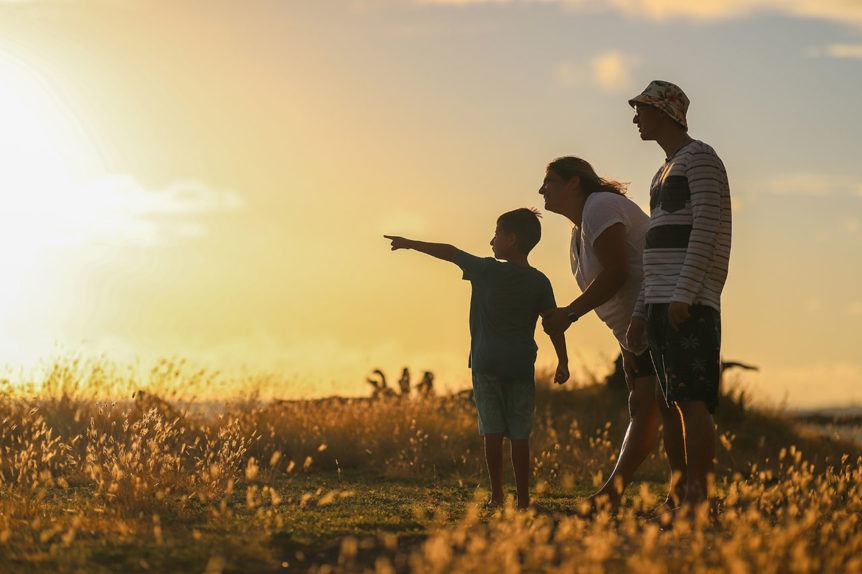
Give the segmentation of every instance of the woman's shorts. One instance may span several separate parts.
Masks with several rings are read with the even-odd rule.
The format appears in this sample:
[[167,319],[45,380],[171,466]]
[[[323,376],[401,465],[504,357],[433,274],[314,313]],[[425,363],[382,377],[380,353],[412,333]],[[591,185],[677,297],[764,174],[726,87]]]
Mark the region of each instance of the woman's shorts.
[[535,380],[513,380],[474,372],[472,376],[475,402],[478,413],[479,435],[500,433],[514,440],[528,439],[531,431],[535,407]]
[[647,330],[650,352],[664,397],[668,405],[680,401],[697,400],[704,401],[710,413],[714,413],[718,404],[720,376],[721,372],[720,357],[721,328],[719,311],[704,305],[691,305],[689,309],[690,317],[675,330],[670,325],[668,317],[668,304],[647,304]]
[[647,349],[640,354],[635,356],[635,361],[637,369],[636,378],[641,378],[655,376],[656,373],[649,349]]

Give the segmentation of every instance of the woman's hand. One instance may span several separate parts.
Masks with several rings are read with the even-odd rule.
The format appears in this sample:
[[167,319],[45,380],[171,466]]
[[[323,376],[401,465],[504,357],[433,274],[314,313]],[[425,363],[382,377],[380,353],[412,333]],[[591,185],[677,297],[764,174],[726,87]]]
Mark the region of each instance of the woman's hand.
[[640,348],[646,336],[646,320],[642,317],[633,317],[630,323],[626,334],[627,346],[630,348]]
[[624,372],[627,386],[630,392],[634,389],[634,381],[638,376],[637,360],[635,354],[627,349],[621,348],[621,352]]

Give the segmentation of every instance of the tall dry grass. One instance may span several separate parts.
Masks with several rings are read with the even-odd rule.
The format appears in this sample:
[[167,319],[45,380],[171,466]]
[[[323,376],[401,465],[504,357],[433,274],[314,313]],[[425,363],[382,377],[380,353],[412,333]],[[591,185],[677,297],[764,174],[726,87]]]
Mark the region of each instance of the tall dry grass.
[[[218,405],[196,399],[197,390],[231,386],[219,374],[196,370],[180,361],[164,361],[143,374],[104,360],[57,361],[43,371],[43,378],[19,387],[0,383],[0,558],[23,560],[35,547],[53,559],[74,547],[76,537],[108,536],[123,545],[145,534],[156,544],[164,544],[163,521],[205,516],[211,524],[227,524],[241,507],[265,537],[278,530],[286,512],[309,511],[309,504],[336,504],[351,493],[335,490],[308,492],[285,511],[283,478],[322,471],[355,472],[383,479],[453,479],[474,485],[485,484],[475,410],[469,397],[361,399],[335,398],[305,401],[261,401],[255,390]],[[457,523],[445,522],[420,546],[405,550],[384,536],[378,543],[345,538],[336,562],[320,569],[428,572],[554,570],[578,572],[641,571],[815,572],[860,570],[862,477],[858,446],[800,434],[789,417],[752,408],[738,392],[723,396],[718,421],[720,439],[718,485],[724,502],[720,525],[680,521],[664,532],[642,515],[658,502],[656,493],[643,486],[620,515],[536,517],[507,509],[501,518],[488,520],[474,504]],[[599,484],[612,466],[627,420],[624,398],[599,385],[552,388],[545,376],[537,389],[537,413],[532,442],[534,484],[537,492],[564,492]],[[656,449],[637,477],[658,482],[665,480],[666,466]],[[362,559],[362,547],[377,552],[373,560]]]

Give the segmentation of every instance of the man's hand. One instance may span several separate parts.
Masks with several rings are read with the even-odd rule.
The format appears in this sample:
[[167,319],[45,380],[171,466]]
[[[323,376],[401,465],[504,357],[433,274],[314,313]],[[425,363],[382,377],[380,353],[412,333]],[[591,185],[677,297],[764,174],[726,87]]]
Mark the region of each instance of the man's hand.
[[569,369],[567,365],[562,363],[558,365],[556,370],[554,379],[554,383],[559,384],[564,384],[570,377]]
[[549,335],[561,334],[565,332],[571,324],[571,322],[568,317],[569,309],[564,307],[562,308],[558,308],[542,316],[542,326],[544,331]]
[[639,317],[633,317],[627,330],[626,337],[628,347],[633,348],[640,348],[646,336],[646,322],[645,318],[637,316]]
[[668,317],[670,326],[676,331],[679,331],[679,326],[688,320],[690,316],[689,309],[689,304],[682,302],[672,301],[668,307]]
[[409,249],[411,246],[411,240],[398,236],[383,235],[385,236],[383,237],[391,240],[391,249],[392,251],[400,249]]
[[637,362],[635,354],[628,350],[621,348],[623,367],[626,383],[629,391],[632,391],[634,387],[634,381],[638,376],[638,371]]

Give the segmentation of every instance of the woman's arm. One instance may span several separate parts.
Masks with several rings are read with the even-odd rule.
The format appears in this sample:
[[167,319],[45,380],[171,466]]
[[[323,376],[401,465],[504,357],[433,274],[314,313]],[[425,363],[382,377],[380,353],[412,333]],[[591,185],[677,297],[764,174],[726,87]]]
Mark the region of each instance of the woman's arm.
[[609,300],[622,288],[628,277],[628,261],[626,247],[626,229],[624,223],[617,223],[604,230],[593,243],[593,248],[601,265],[602,269],[581,295],[572,302],[569,306],[570,311],[580,317]]
[[602,232],[592,245],[602,269],[579,297],[566,307],[561,307],[543,318],[543,329],[549,334],[564,332],[573,322],[568,316],[572,313],[576,319],[584,315],[610,299],[621,289],[628,277],[628,262],[626,248],[626,229],[624,223],[616,223]]

